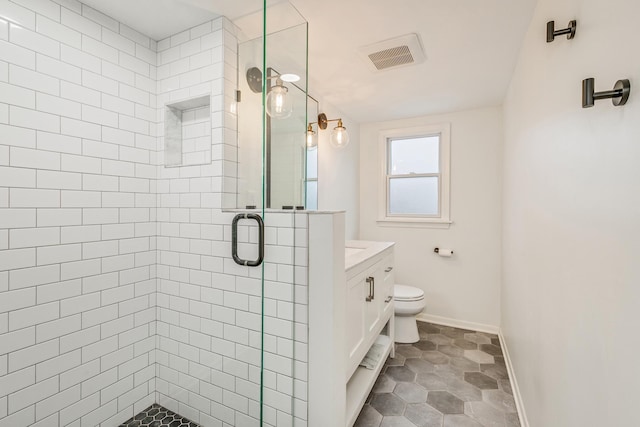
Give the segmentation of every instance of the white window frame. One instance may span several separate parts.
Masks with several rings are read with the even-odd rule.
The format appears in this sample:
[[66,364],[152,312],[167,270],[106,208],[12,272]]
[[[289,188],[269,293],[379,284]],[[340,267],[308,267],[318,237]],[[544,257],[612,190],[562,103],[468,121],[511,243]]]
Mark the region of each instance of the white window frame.
[[[378,197],[378,224],[384,226],[411,226],[445,228],[451,224],[450,215],[450,123],[442,123],[417,127],[383,130],[379,132],[379,174]],[[435,215],[392,215],[388,214],[389,200],[389,176],[388,172],[389,152],[389,139],[395,139],[424,137],[440,135],[439,150],[439,162],[440,170],[439,174],[426,174],[430,175],[439,175],[439,196],[438,205],[439,213]]]

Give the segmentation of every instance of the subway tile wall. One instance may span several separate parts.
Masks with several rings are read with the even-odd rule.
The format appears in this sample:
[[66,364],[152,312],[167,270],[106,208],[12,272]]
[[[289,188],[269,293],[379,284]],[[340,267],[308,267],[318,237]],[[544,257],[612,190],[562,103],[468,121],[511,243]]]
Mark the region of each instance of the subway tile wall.
[[[237,119],[233,112],[237,70],[235,27],[223,17],[156,42],[74,0],[0,0],[0,163],[0,426],[115,426],[156,401],[205,426],[257,426],[260,412],[261,315],[264,311],[264,424],[306,426],[307,364],[306,213],[267,213],[264,306],[260,297],[262,268],[239,267],[231,260],[231,214],[221,210],[235,205]],[[164,168],[162,115],[165,102],[211,94],[212,162],[206,165]],[[241,249],[251,253],[257,238],[256,228],[244,224],[240,229]]]
[[0,426],[112,426],[155,402],[156,294],[156,122],[156,42],[76,1],[22,0],[2,1],[0,10]]

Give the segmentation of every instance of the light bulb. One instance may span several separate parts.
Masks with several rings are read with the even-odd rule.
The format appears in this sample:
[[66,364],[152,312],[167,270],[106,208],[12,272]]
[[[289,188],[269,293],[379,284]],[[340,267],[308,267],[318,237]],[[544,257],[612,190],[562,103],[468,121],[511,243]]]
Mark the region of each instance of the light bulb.
[[292,112],[292,105],[290,97],[288,95],[288,89],[283,84],[282,80],[278,79],[276,81],[276,85],[271,88],[266,100],[266,109],[267,113],[271,118],[278,119],[283,119],[291,116]]
[[346,129],[343,125],[342,120],[338,120],[338,127],[334,128],[331,134],[331,143],[334,147],[338,148],[342,148],[349,144],[349,135]]
[[307,149],[312,150],[316,148],[317,146],[316,132],[313,131],[311,123],[310,125],[309,123],[308,128],[306,134],[306,143]]

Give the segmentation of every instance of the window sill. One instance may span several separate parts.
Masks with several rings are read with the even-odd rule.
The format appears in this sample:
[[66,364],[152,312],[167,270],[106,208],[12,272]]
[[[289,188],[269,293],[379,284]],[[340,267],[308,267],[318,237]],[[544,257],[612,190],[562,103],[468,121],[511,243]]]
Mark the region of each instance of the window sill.
[[449,220],[440,219],[440,218],[435,219],[427,218],[409,218],[405,217],[393,218],[386,217],[377,220],[378,226],[385,227],[421,228],[448,229],[453,222]]

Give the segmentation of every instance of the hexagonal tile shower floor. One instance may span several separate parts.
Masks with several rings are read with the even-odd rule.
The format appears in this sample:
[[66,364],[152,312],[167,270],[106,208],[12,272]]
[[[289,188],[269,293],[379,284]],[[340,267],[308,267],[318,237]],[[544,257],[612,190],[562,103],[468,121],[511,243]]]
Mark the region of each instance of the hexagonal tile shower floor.
[[518,416],[500,343],[496,335],[419,322],[420,341],[414,344],[397,344],[395,359],[389,358],[356,422],[354,427],[520,427]]
[[200,427],[199,425],[157,404],[154,404],[119,426],[120,427]]

